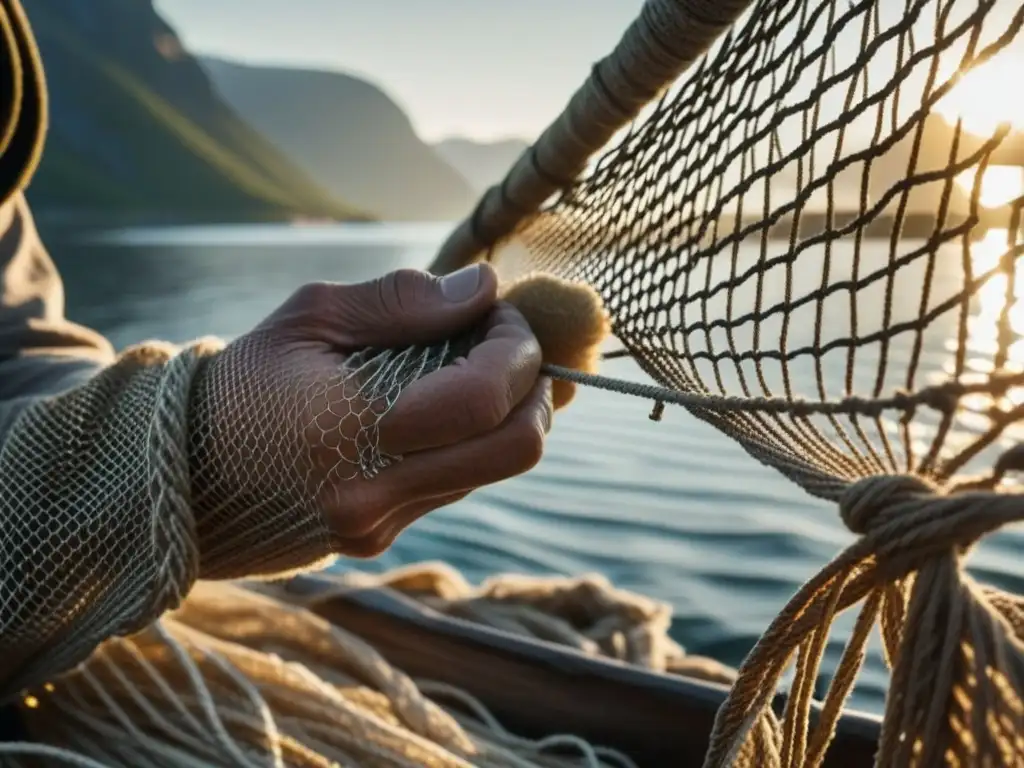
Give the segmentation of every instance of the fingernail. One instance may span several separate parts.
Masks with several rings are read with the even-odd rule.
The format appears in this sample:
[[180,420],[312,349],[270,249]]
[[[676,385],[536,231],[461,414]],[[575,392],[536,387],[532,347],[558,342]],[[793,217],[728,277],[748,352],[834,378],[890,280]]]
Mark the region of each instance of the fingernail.
[[474,296],[479,288],[481,272],[479,265],[470,265],[443,277],[441,281],[441,288],[444,298],[450,302],[458,303],[468,300]]

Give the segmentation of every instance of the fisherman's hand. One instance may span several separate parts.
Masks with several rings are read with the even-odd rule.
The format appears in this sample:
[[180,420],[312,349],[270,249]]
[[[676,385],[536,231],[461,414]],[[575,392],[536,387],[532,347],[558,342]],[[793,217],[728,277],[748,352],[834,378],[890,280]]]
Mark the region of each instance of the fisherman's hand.
[[[552,416],[551,381],[539,375],[542,350],[520,312],[496,300],[497,280],[489,266],[477,265],[443,279],[406,269],[360,285],[314,284],[304,286],[256,328],[227,346],[199,377],[194,396],[193,490],[205,577],[233,577],[303,568],[332,553],[366,557],[382,553],[414,520],[479,488],[527,471],[539,461]],[[370,480],[354,468],[353,426],[368,406],[339,377],[348,356],[361,349],[437,343],[476,326],[483,339],[458,361],[408,384],[379,424],[379,448],[385,454],[403,457]]]

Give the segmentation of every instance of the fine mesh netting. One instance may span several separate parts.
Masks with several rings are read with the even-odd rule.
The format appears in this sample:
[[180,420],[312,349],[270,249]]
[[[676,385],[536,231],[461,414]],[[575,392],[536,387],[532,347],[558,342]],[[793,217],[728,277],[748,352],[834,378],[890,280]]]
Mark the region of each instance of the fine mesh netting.
[[211,339],[182,352],[166,345],[145,345],[127,351],[119,362],[86,386],[28,408],[0,454],[0,496],[8,526],[3,539],[4,580],[0,598],[0,654],[4,659],[2,684],[8,691],[45,678],[83,660],[106,636],[136,631],[177,605],[198,578],[276,577],[324,563],[339,549],[319,510],[336,507],[339,489],[356,478],[371,478],[398,458],[381,452],[377,424],[393,405],[403,382],[434,371],[458,345],[396,353],[358,352],[325,369],[315,351],[303,360],[304,350],[290,355],[280,334],[256,331],[223,348]]
[[[259,330],[225,346],[208,339],[183,349],[152,343],[132,348],[86,385],[28,406],[0,453],[0,501],[6,524],[0,543],[4,578],[0,601],[0,682],[5,699],[16,695],[30,743],[0,743],[0,765],[12,768],[56,765],[146,767],[381,766],[515,766],[519,768],[631,768],[629,758],[566,735],[531,741],[507,732],[474,699],[443,685],[411,681],[364,642],[280,594],[276,600],[215,579],[278,575],[317,566],[339,549],[321,513],[344,483],[369,481],[399,458],[382,453],[377,427],[405,383],[442,364],[462,346],[457,340],[427,351],[360,352],[320,369],[286,350],[288,338]],[[619,649],[616,636],[633,638],[626,651],[633,663],[722,678],[713,662],[688,659],[667,637],[668,607],[587,582],[574,594],[560,585],[504,587],[524,605],[499,605],[476,620],[508,627],[521,620],[524,634],[584,647],[593,654]],[[419,578],[438,582],[436,609],[454,611],[481,598],[436,568]],[[593,627],[573,627],[567,617],[591,614]]]
[[[1016,392],[1005,385],[1023,382],[1015,257],[1020,256],[1024,136],[1009,125],[989,125],[999,110],[983,101],[1016,98],[1002,90],[1005,77],[1024,70],[1019,2],[756,3],[729,35],[580,181],[517,233],[529,254],[516,248],[514,270],[535,268],[587,282],[599,290],[612,317],[615,335],[646,372],[668,389],[712,396],[830,403],[819,416],[786,405],[770,414],[712,406],[693,410],[816,492],[831,492],[819,483],[880,472],[916,471],[941,480],[953,474],[1015,421]],[[1009,110],[1024,129],[1024,109]],[[959,71],[978,70],[959,83]]]
[[[880,766],[1009,766],[1024,763],[1024,599],[975,583],[962,560],[979,538],[1024,516],[1010,476],[1024,465],[1015,446],[1024,379],[1017,263],[1024,247],[1024,111],[1012,86],[1024,68],[1024,5],[1010,1],[715,2],[650,0],[614,55],[600,63],[567,110],[447,244],[442,257],[465,261],[485,250],[506,281],[536,270],[589,285],[601,295],[616,338],[654,384],[607,380],[547,365],[549,375],[683,405],[812,493],[834,502],[855,540],[794,596],[746,659],[715,724],[706,766],[821,765],[874,627],[879,624],[892,677],[877,760]],[[259,329],[227,346],[139,347],[87,385],[27,408],[0,453],[0,502],[11,525],[0,540],[5,579],[0,596],[0,662],[5,694],[27,685],[25,708],[32,738],[111,765],[629,765],[626,758],[571,741],[580,757],[550,756],[547,744],[517,741],[484,717],[474,725],[456,720],[360,643],[292,605],[196,583],[196,579],[278,575],[320,564],[338,548],[321,515],[345,483],[370,482],[399,459],[380,449],[378,425],[408,384],[455,359],[467,339],[416,349],[367,351],[320,366]],[[814,725],[808,712],[829,628],[836,614],[859,603],[861,611]],[[794,658],[797,670],[785,711],[773,712],[769,701]],[[587,169],[583,162],[644,104],[641,116]]]

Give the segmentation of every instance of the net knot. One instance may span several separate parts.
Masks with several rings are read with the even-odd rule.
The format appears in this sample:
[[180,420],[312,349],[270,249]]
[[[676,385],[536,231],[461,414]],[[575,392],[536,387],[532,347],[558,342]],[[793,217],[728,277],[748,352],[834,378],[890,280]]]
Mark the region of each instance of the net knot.
[[839,508],[841,519],[850,531],[862,536],[875,528],[882,526],[891,519],[892,513],[908,501],[935,494],[936,486],[919,476],[907,474],[875,475],[860,479],[850,485],[840,499]]

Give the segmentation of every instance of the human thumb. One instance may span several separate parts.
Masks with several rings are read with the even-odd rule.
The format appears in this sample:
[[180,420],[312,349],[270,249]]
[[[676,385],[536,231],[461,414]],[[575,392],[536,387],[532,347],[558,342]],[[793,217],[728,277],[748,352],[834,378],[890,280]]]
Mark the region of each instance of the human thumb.
[[404,269],[391,272],[377,279],[361,283],[337,286],[337,293],[325,305],[319,319],[335,344],[352,348],[373,347],[390,347],[434,343],[465,330],[484,317],[496,301],[498,282],[495,272],[488,264],[473,264],[443,277],[416,270]]

